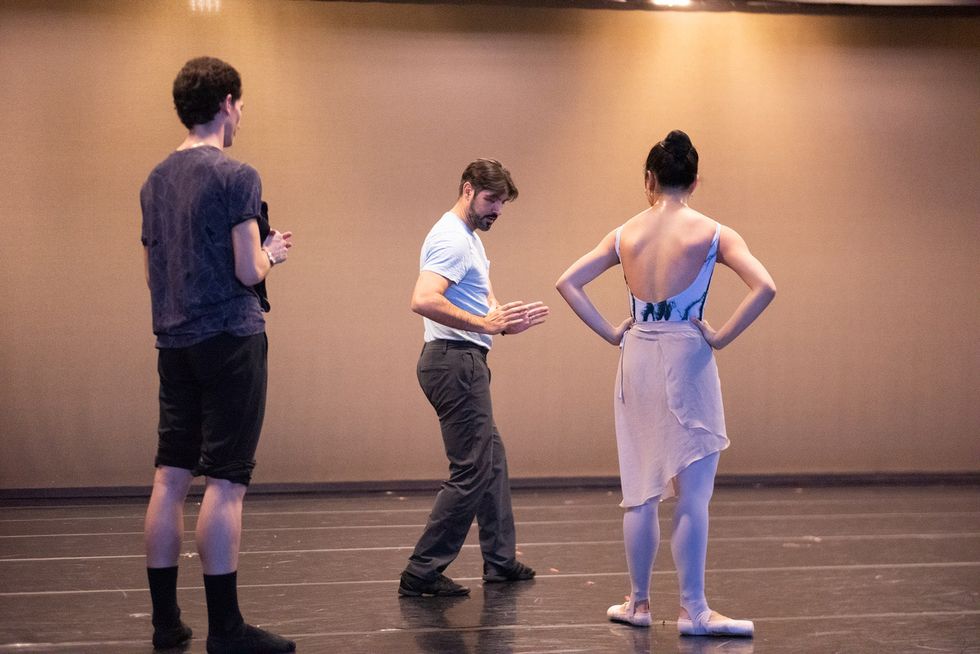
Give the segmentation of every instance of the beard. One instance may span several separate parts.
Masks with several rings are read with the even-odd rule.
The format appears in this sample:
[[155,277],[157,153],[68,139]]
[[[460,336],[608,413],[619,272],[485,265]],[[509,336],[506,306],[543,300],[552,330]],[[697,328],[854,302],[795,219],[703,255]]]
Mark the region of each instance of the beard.
[[484,214],[482,215],[472,210],[472,203],[467,209],[467,221],[481,231],[488,231],[498,216],[498,214],[494,213]]

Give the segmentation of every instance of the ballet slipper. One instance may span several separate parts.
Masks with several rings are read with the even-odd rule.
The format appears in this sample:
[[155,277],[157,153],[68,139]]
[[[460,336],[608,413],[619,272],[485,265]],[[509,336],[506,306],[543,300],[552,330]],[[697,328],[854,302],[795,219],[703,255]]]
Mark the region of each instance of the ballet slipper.
[[680,635],[691,636],[729,636],[752,637],[754,633],[754,625],[752,621],[746,620],[736,620],[728,618],[714,612],[709,609],[700,613],[693,619],[678,618],[677,625]]
[[651,615],[649,611],[645,612],[637,612],[634,607],[631,600],[624,603],[611,606],[607,611],[607,616],[611,621],[624,623],[640,627],[649,627],[651,624]]

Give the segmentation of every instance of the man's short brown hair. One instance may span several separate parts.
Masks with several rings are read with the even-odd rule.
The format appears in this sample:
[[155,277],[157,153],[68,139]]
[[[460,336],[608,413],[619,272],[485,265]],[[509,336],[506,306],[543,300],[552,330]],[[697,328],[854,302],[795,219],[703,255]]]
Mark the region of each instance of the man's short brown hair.
[[518,190],[512,179],[508,170],[497,160],[480,158],[470,163],[463,172],[459,188],[459,195],[462,196],[464,184],[468,181],[476,194],[484,190],[490,191],[500,196],[506,196],[506,201],[514,201],[518,196]]

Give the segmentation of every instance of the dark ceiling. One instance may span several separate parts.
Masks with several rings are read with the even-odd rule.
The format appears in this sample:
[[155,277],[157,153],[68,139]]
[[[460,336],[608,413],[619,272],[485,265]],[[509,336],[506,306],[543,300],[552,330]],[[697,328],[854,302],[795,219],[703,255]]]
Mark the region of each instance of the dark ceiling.
[[466,6],[475,5],[623,10],[656,11],[733,11],[763,13],[867,14],[910,15],[957,15],[980,16],[980,0],[455,0],[353,0],[363,2],[379,2],[395,4],[442,5]]

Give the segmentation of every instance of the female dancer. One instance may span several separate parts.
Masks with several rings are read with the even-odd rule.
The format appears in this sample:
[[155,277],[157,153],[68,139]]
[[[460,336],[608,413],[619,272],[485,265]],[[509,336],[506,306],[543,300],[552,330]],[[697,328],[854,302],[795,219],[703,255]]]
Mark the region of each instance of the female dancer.
[[[680,590],[679,632],[684,635],[753,635],[752,621],[730,619],[709,609],[704,589],[709,504],[720,452],[728,446],[717,370],[712,351],[728,345],[759,316],[776,294],[774,281],[737,233],[687,206],[697,183],[698,154],[686,133],[675,130],[651,149],[646,162],[645,184],[650,207],[605,236],[597,247],[574,263],[558,280],[557,289],[579,317],[600,336],[622,349],[615,391],[615,420],[624,512],[623,529],[632,590],[629,600],[606,611],[611,620],[644,627],[650,624],[649,588],[652,568],[659,543],[658,504],[662,499],[678,495],[671,544]],[[749,288],[748,295],[725,324],[717,331],[701,318],[715,260],[731,268]],[[601,315],[583,288],[603,272],[621,262],[630,295],[630,317],[614,327]]]

